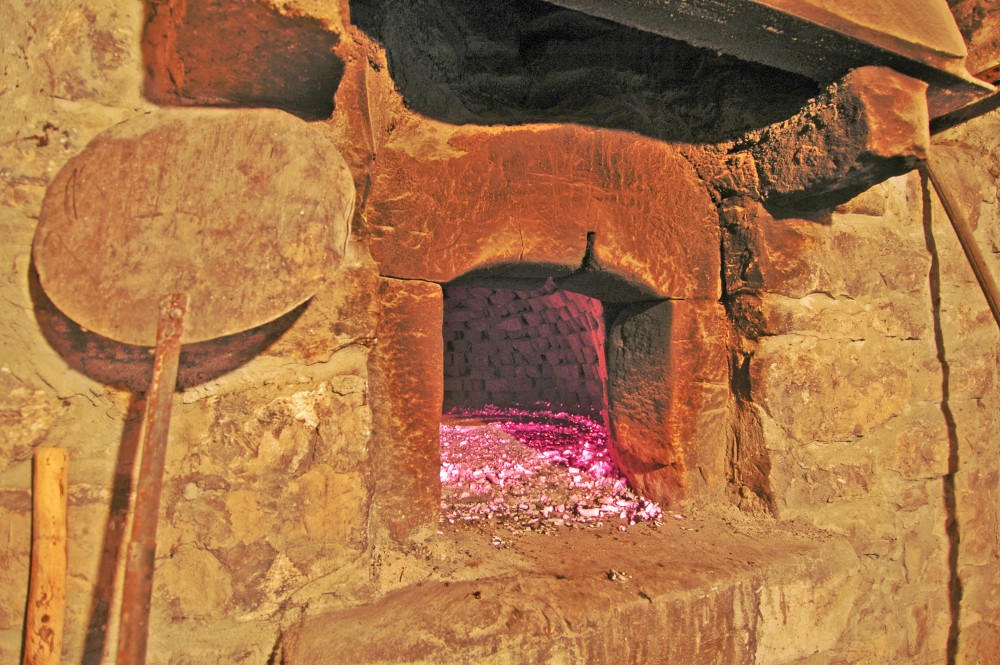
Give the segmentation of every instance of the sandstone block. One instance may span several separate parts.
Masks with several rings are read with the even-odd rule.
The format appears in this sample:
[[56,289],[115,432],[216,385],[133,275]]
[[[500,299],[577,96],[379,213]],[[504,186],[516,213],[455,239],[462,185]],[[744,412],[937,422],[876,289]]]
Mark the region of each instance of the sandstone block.
[[619,467],[635,488],[651,498],[669,503],[684,497],[689,489],[688,475],[699,466],[699,458],[711,459],[718,456],[708,451],[725,449],[725,441],[718,439],[722,432],[715,431],[715,437],[703,437],[701,413],[722,409],[726,392],[711,389],[728,383],[728,368],[725,341],[725,317],[719,303],[665,302],[635,305],[622,312],[611,327],[607,346],[608,392],[611,414],[612,454]]
[[373,264],[369,260],[342,264],[337,270],[332,270],[302,313],[284,333],[262,351],[262,355],[308,365],[329,361],[336,351],[354,345],[367,346],[374,335],[378,311],[378,276]]
[[[997,486],[1000,481],[1000,472],[995,468],[965,468],[956,479],[957,503],[962,526],[961,532],[962,546],[960,557],[960,565],[972,567],[994,565],[1000,551],[996,536],[1000,531],[1000,491]],[[995,604],[1000,609],[1000,600]]]
[[237,616],[266,618],[283,604],[295,604],[291,598],[307,580],[322,578],[326,581],[310,587],[305,596],[341,583],[323,575],[330,567],[345,568],[355,565],[366,545],[371,483],[367,471],[371,420],[364,378],[348,374],[315,384],[264,385],[176,406],[163,500],[165,515],[159,530],[159,551],[180,553],[157,578],[163,604],[157,611],[170,624],[187,617],[231,619]]
[[778,203],[781,208],[810,201],[820,205],[843,202],[878,182],[912,169],[925,156],[930,140],[926,94],[927,84],[883,67],[861,67],[851,72],[808,105],[793,118],[761,131],[749,151],[755,160],[764,197]]
[[[503,573],[469,580],[434,581],[395,590],[370,604],[344,608],[305,619],[282,636],[281,653],[287,665],[305,665],[326,658],[346,662],[414,663],[429,662],[472,662],[496,665],[513,662],[614,664],[656,662],[738,665],[820,662],[848,631],[860,592],[858,559],[849,543],[833,536],[807,543],[805,537],[790,538],[777,527],[748,536],[728,528],[694,541],[680,532],[656,534],[613,547],[593,547],[592,542],[565,535],[565,542],[533,553],[518,555]],[[630,578],[626,584],[609,584],[609,563],[627,568]],[[632,587],[641,582],[642,596]]]
[[[231,574],[211,552],[190,547],[180,547],[170,557],[157,567],[155,582],[160,593],[169,602],[183,609],[184,617],[190,619],[203,619],[207,617],[218,617],[224,615],[232,596]],[[244,570],[241,576],[247,575]]]
[[24,603],[28,593],[29,563],[31,544],[31,496],[27,490],[4,489],[0,491],[0,527],[12,536],[6,546],[0,550],[0,630],[21,629],[23,622]]
[[245,0],[213,0],[192,5],[175,1],[161,4],[151,15],[142,40],[147,72],[146,91],[152,100],[163,105],[220,105],[271,106],[314,117],[328,117],[333,110],[333,99],[345,66],[333,51],[344,30],[336,15],[324,17],[324,21],[264,3]]
[[892,428],[894,434],[893,441],[894,445],[888,452],[887,467],[897,472],[904,478],[910,479],[943,477],[948,471],[949,444],[946,421],[940,405],[935,403],[924,403],[914,406]]
[[[378,343],[371,355],[369,368],[371,385],[374,433],[372,459],[374,467],[377,502],[373,508],[373,520],[377,530],[385,530],[395,541],[404,542],[436,530],[440,497],[440,438],[439,427],[442,410],[443,390],[441,333],[443,316],[443,298],[440,286],[426,282],[383,279],[379,290],[382,306],[378,329]],[[462,379],[463,390],[485,392],[485,386],[482,380]]]
[[[828,226],[805,220],[763,220],[760,225],[762,246],[758,258],[765,290],[791,297],[800,298],[814,293],[827,294],[831,297],[849,296],[856,299],[863,297],[888,297],[899,293],[921,295],[928,293],[927,280],[930,259],[926,256],[922,230],[914,226],[900,226],[897,221],[864,216],[836,215]],[[892,264],[887,263],[887,257],[892,257]]]
[[956,662],[962,665],[977,665],[990,662],[1000,650],[1000,626],[993,622],[984,620],[973,622],[965,622],[959,636],[959,658]]
[[782,428],[798,441],[848,441],[864,435],[904,412],[914,390],[912,375],[902,369],[898,358],[912,358],[911,344],[906,342],[880,341],[824,340],[805,337],[762,338],[751,367],[752,396]]
[[52,426],[57,409],[51,396],[42,390],[32,390],[21,381],[6,367],[0,367],[0,472],[13,464],[26,461],[31,458],[33,447],[44,440]]
[[462,129],[435,137],[432,143],[425,134],[405,135],[402,131],[378,160],[364,229],[383,274],[445,282],[474,270],[519,263],[518,275],[566,276],[581,265],[586,251],[588,231],[596,233],[593,256],[600,268],[654,292],[675,297],[718,297],[718,230],[714,207],[693,169],[672,146],[636,135],[570,126],[498,130]]

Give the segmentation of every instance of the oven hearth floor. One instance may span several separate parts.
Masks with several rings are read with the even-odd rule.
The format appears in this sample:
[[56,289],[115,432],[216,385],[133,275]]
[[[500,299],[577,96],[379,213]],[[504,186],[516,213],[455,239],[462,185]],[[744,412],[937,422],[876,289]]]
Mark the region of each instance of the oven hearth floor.
[[613,527],[568,529],[556,535],[529,532],[518,535],[488,526],[449,526],[407,555],[382,560],[379,574],[384,595],[366,604],[312,616],[284,634],[277,663],[292,665],[327,663],[681,663],[711,664],[792,663],[835,647],[857,595],[856,574],[859,564],[853,549],[838,537],[787,522],[749,517],[726,507],[687,512],[683,520],[667,518],[662,525],[641,524],[622,532]]

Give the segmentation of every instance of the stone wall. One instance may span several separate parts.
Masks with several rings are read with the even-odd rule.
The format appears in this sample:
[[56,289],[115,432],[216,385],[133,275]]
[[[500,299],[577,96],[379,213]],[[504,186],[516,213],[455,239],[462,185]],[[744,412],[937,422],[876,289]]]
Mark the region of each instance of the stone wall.
[[66,653],[78,658],[84,649],[85,631],[112,496],[116,455],[129,404],[129,393],[95,382],[70,366],[46,341],[35,313],[29,277],[31,239],[47,185],[62,165],[102,129],[150,108],[141,95],[140,41],[142,6],[113,7],[106,3],[51,3],[44,8],[27,3],[5,3],[0,9],[0,18],[9,36],[1,47],[3,98],[0,110],[0,249],[3,267],[0,348],[0,411],[3,415],[0,472],[0,527],[6,535],[0,550],[0,660],[18,662],[27,587],[30,535],[30,458],[32,445],[64,446],[70,450],[69,495],[69,535],[75,544],[69,555],[70,579]]
[[[1000,578],[1000,426],[1000,337],[968,264],[937,197],[929,192],[923,203],[926,246],[931,257],[930,288],[939,373],[938,380],[943,398],[941,413],[948,442],[948,473],[944,479],[953,611],[958,615],[956,645],[960,663],[986,663],[1000,650],[1000,602],[995,581]],[[958,154],[959,168],[945,184],[953,198],[957,197],[995,281],[1000,275],[1000,138],[1000,113],[996,112],[942,134],[937,142]]]
[[948,473],[946,428],[941,409],[940,382],[928,277],[931,261],[926,251],[919,177],[915,173],[886,182],[819,221],[760,218],[765,248],[761,268],[764,279],[763,330],[751,366],[752,399],[772,466],[770,477],[780,517],[804,520],[849,537],[858,554],[864,576],[849,647],[867,659],[903,662],[919,657],[931,662],[945,662],[949,624],[947,515],[941,479]]
[[[379,307],[377,271],[363,249],[350,244],[347,257],[308,304],[254,331],[184,348],[174,407],[159,530],[149,662],[267,662],[281,623],[308,604],[334,593],[342,602],[371,592],[369,520],[373,491],[368,355],[375,338]],[[28,576],[31,530],[31,451],[40,444],[69,450],[69,580],[63,662],[112,662],[116,637],[121,568],[128,531],[128,510],[145,389],[152,365],[149,351],[113,342],[78,327],[49,303],[31,268],[32,236],[48,183],[95,135],[117,123],[157,109],[144,98],[143,3],[4,2],[0,16],[5,28],[0,79],[0,260],[2,264],[0,333],[0,529],[5,535],[0,546],[0,662],[19,662]]]
[[[415,73],[402,87],[444,106],[444,119],[558,123],[514,128],[448,125],[404,108],[383,46],[346,19],[355,10],[363,18],[377,3],[254,2],[252,35],[300,24],[311,48],[337,54],[306,79],[336,86],[333,117],[319,124],[338,142],[353,171],[361,205],[346,259],[307,305],[258,330],[186,349],[175,408],[160,526],[150,662],[269,662],[282,629],[303,615],[370,602],[397,581],[384,573],[391,552],[414,547],[436,524],[434,433],[444,371],[440,284],[496,261],[545,266],[545,276],[578,279],[602,298],[622,292],[621,306],[666,297],[655,310],[632,304],[629,315],[671,324],[653,328],[655,362],[617,375],[622,422],[679,445],[667,451],[711,501],[735,501],[762,522],[819,526],[861,563],[843,573],[860,589],[843,633],[806,663],[989,662],[1000,649],[1000,433],[1000,337],[933,190],[913,171],[876,185],[837,207],[765,208],[754,195],[754,160],[768,151],[726,153],[727,173],[711,172],[684,141],[722,141],[783,118],[815,90],[811,83],[785,76],[776,100],[734,61],[675,45],[633,43],[676,63],[683,76],[573,56],[600,51],[626,33],[559,13],[517,33],[543,66],[530,71],[459,72],[443,95],[423,90]],[[246,99],[226,76],[289,71],[267,59],[233,70],[224,59],[263,48],[234,49],[187,79],[189,88],[154,87],[202,58],[189,40],[185,49],[143,54],[144,23],[170,3],[135,4],[23,0],[0,5],[7,38],[0,46],[0,300],[0,653],[3,663],[18,660],[29,566],[31,450],[41,444],[69,449],[70,559],[65,661],[96,663],[115,641],[120,566],[149,354],[80,329],[49,304],[31,269],[30,246],[46,188],[61,167],[103,129],[155,108],[143,94],[171,103],[267,104],[311,113],[330,108],[319,95],[284,100],[281,75]],[[996,275],[1000,275],[999,114],[995,112],[933,138],[957,150],[964,178],[952,184]],[[481,65],[502,52],[506,68],[520,64],[484,37],[464,53]],[[482,89],[515,74],[498,107],[483,106]],[[452,68],[456,31],[450,30],[436,64]],[[560,54],[557,44],[575,26],[588,36]],[[650,395],[666,395],[654,417],[640,418]],[[407,32],[402,22],[384,27],[386,45]],[[602,281],[580,269],[587,259],[603,266]],[[454,219],[474,220],[445,234],[437,225]],[[518,102],[522,83],[534,91],[526,111]],[[590,87],[587,66],[602,71],[601,85]],[[634,335],[622,318],[612,340]],[[148,32],[146,51],[166,44]],[[409,349],[420,349],[419,368],[409,361]]]
[[532,407],[541,403],[543,408],[578,413],[600,415],[607,408],[603,310],[599,300],[557,289],[550,280],[542,287],[531,291],[452,286],[445,289],[444,344],[444,409],[476,408],[488,405]]
[[[1000,335],[949,224],[928,182],[914,172],[879,185],[820,219],[773,219],[762,213],[758,218],[762,232],[763,328],[751,362],[751,394],[771,464],[770,476],[779,517],[805,521],[847,536],[857,550],[862,569],[862,586],[853,623],[841,647],[843,657],[866,662],[948,662],[987,663],[996,651],[998,602],[983,574],[996,576],[998,500],[991,483],[997,467],[980,456],[984,450],[997,450],[998,358]],[[967,145],[964,183],[951,183],[978,220],[978,240],[991,258],[991,270],[1000,275],[996,238],[998,223],[995,182],[986,173],[997,172],[987,146],[972,148],[1000,119],[995,113],[935,141]]]

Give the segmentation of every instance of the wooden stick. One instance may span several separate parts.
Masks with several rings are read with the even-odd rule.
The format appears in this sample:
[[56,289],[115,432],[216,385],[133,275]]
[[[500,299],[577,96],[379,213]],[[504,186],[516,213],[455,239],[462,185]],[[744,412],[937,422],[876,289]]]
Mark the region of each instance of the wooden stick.
[[34,455],[33,489],[32,549],[23,659],[23,665],[58,665],[61,657],[66,597],[67,559],[67,528],[66,523],[68,454],[64,448],[37,448]]
[[132,532],[127,555],[119,632],[117,661],[118,665],[141,665],[145,663],[156,546],[156,533],[168,437],[172,399],[176,386],[184,318],[189,304],[186,293],[169,294],[161,301],[153,372],[146,400],[141,443],[141,457],[138,482],[134,499]]
[[973,232],[966,219],[961,209],[953,200],[949,193],[942,185],[929,159],[922,167],[937,194],[948,218],[954,230],[971,268],[990,309],[996,323],[1000,328],[1000,291],[990,272],[988,265],[979,248]]

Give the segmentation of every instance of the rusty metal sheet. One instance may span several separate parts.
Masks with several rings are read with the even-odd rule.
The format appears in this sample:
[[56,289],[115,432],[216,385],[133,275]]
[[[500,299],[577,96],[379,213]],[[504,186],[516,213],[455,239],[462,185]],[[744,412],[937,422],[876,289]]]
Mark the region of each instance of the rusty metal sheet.
[[33,257],[41,285],[56,306],[83,327],[120,342],[148,346],[155,343],[158,305],[164,293],[188,293],[192,306],[185,325],[184,343],[201,341],[253,328],[283,315],[312,296],[343,254],[354,204],[354,184],[347,166],[330,140],[317,127],[277,110],[171,109],[138,117],[103,132],[61,170],[47,192],[34,242]]

